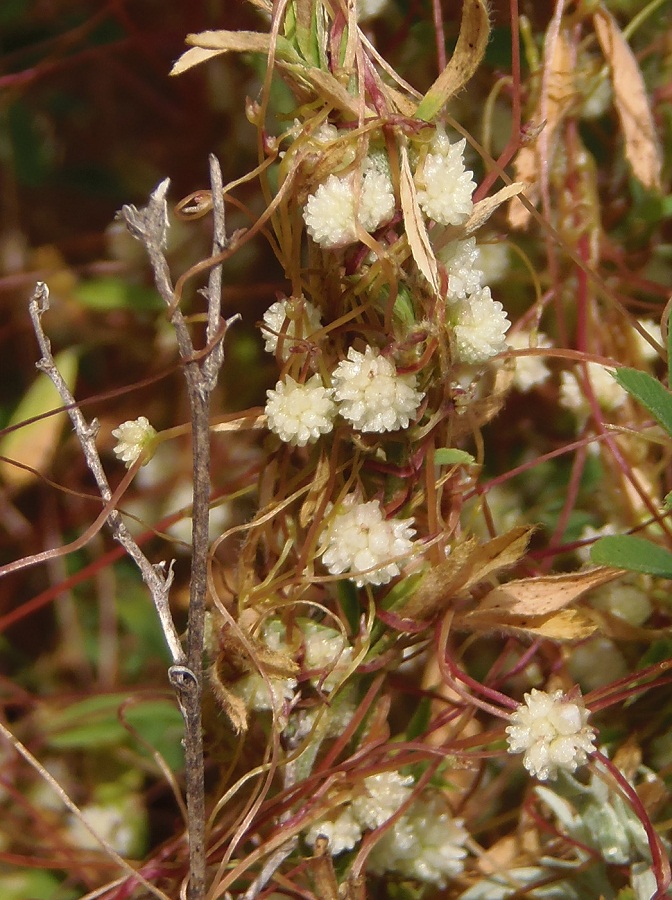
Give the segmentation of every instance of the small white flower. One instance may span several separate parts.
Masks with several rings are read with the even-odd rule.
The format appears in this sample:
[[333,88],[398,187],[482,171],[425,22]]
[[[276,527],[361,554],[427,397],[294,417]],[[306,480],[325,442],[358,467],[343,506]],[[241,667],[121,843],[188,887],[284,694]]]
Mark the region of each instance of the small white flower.
[[652,605],[647,591],[635,583],[622,580],[604,585],[590,593],[590,605],[594,608],[604,610],[636,627],[643,625],[652,613]]
[[144,452],[146,456],[143,465],[147,463],[151,457],[151,448],[157,433],[146,417],[142,416],[137,419],[124,422],[111,432],[118,441],[113,451],[119,460],[124,462],[127,469],[131,467]]
[[393,362],[369,346],[363,354],[349,347],[347,360],[341,361],[332,374],[335,400],[340,404],[339,412],[357,430],[363,432],[386,432],[408,427],[410,419],[414,416],[425,394],[416,390],[416,376],[412,374],[399,375]]
[[396,772],[392,771],[379,773],[365,778],[362,793],[358,794],[352,802],[351,807],[352,812],[363,828],[372,830],[382,825],[397,812],[402,805],[411,795],[411,786],[414,782],[413,776],[403,776]]
[[328,838],[330,854],[335,855],[353,848],[360,840],[364,831],[374,829],[385,823],[411,795],[412,776],[402,776],[396,772],[384,772],[365,778],[361,794],[357,795],[353,801],[343,809],[335,819],[321,820],[309,828],[306,834],[306,842],[313,847],[319,835]]
[[330,854],[334,856],[351,849],[360,841],[363,831],[361,826],[348,806],[336,819],[331,820],[325,819],[316,823],[309,828],[305,836],[306,843],[310,846],[314,846],[319,837],[326,837],[329,843],[328,848]]
[[377,154],[366,159],[362,167],[361,180],[357,185],[358,172],[343,176],[331,175],[307,199],[303,214],[307,230],[311,237],[324,248],[336,248],[345,246],[356,241],[356,224],[368,232],[373,232],[381,225],[392,218],[396,206],[392,182],[385,165]]
[[265,409],[268,420],[268,427],[284,441],[301,447],[316,441],[321,434],[325,434],[332,430],[336,407],[331,398],[332,390],[323,386],[320,376],[316,374],[304,384],[297,383],[291,376],[286,376],[285,380],[277,382],[275,389],[267,391],[267,403]]
[[395,557],[407,557],[412,549],[415,531],[412,527],[413,519],[385,519],[378,500],[362,503],[353,495],[348,495],[334,514],[330,516],[321,540],[320,551],[323,563],[330,573],[335,575],[347,572],[354,576],[357,586],[386,584],[401,571]]
[[444,132],[438,130],[432,142],[430,150],[415,177],[418,203],[428,218],[442,225],[459,225],[465,222],[473,210],[472,194],[475,188],[472,171],[465,171],[464,158],[465,138],[452,145]]
[[[526,392],[544,383],[550,376],[550,371],[541,357],[532,355],[515,357],[515,370],[513,382],[517,390],[521,392]],[[537,332],[533,339],[530,332],[517,332],[509,337],[507,342],[511,348],[517,350],[531,348],[548,348],[552,346],[547,337],[542,332]]]
[[[587,368],[589,381],[596,400],[601,409],[608,412],[614,411],[623,405],[627,398],[627,393],[616,381],[611,371],[600,364],[593,362],[587,362]],[[591,411],[591,406],[584,394],[583,383],[583,371],[579,374],[573,371],[562,371],[561,376],[560,395],[559,399],[560,405],[575,413],[578,420],[582,420],[588,417]]]
[[[643,362],[654,362],[659,359],[659,355],[656,349],[637,331],[633,328],[632,332],[636,348],[638,355]],[[660,325],[651,319],[639,319],[638,324],[649,336],[654,341],[660,345],[664,345]]]
[[437,252],[437,258],[446,268],[448,275],[448,301],[464,299],[467,295],[477,292],[484,282],[483,272],[475,266],[479,255],[479,250],[476,246],[475,238],[471,237],[464,241],[453,241],[447,244]]
[[611,523],[607,523],[597,529],[590,525],[585,525],[579,536],[580,541],[591,541],[576,548],[575,554],[583,564],[591,564],[591,548],[596,540],[604,536],[613,535],[618,533],[616,526]]
[[595,690],[626,675],[628,671],[628,666],[625,659],[618,646],[611,639],[600,637],[594,637],[573,648],[568,661],[568,668],[572,678],[579,684],[584,692]]
[[248,710],[259,711],[274,710],[281,711],[284,703],[293,699],[298,684],[297,680],[291,677],[269,676],[266,680],[258,670],[244,676],[228,686],[229,690],[243,701]]
[[443,888],[449,880],[462,872],[467,851],[463,846],[469,837],[462,820],[453,818],[439,798],[418,800],[411,807],[377,842],[369,858],[369,869],[377,875],[392,871]]
[[[284,362],[288,359],[293,351],[299,347],[301,341],[320,329],[322,323],[319,311],[311,302],[300,298],[292,298],[274,302],[266,311],[263,316],[262,332],[265,340],[265,351],[275,354],[279,342],[282,341],[280,357]],[[289,320],[285,330],[285,320]]]
[[[145,811],[140,802],[132,796],[120,800],[114,804],[91,803],[81,807],[80,811],[85,822],[102,838],[107,842],[122,856],[128,856],[137,852],[142,842],[145,825]],[[102,852],[102,848],[78,817],[69,813],[66,828],[70,842],[80,850],[93,850]]]
[[347,643],[342,633],[332,628],[308,620],[299,624],[304,636],[304,667],[309,670],[326,670],[326,677],[311,679],[315,684],[319,684],[322,690],[330,692],[337,686],[352,658],[352,648]]
[[533,689],[531,693],[525,694],[524,701],[510,717],[511,724],[506,728],[510,753],[524,752],[523,764],[530,774],[542,780],[555,779],[560,768],[571,772],[587,761],[587,755],[594,750],[595,729],[587,724],[589,713],[580,698],[570,699],[560,690],[550,693]]
[[506,345],[504,337],[510,325],[506,312],[501,303],[492,299],[490,289],[486,286],[467,298],[459,301],[450,308],[449,317],[453,330],[458,361],[468,365],[477,365],[485,362],[493,356],[505,349]]
[[357,0],[357,17],[359,22],[367,21],[380,15],[388,4],[389,0]]
[[509,269],[509,248],[505,242],[500,241],[498,242],[488,242],[477,245],[477,257],[475,263],[482,272],[484,282],[490,285],[501,280]]

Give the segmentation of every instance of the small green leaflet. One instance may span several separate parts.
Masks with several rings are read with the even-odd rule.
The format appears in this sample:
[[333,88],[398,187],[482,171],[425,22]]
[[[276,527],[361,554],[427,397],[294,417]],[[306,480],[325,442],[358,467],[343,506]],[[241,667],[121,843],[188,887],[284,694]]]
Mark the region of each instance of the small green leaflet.
[[627,367],[621,367],[613,374],[618,383],[647,409],[671,437],[672,435],[672,394],[656,379],[647,373]]
[[672,578],[672,552],[646,539],[630,535],[610,535],[599,539],[591,549],[591,558],[594,563],[666,578]]
[[441,465],[470,465],[475,463],[475,458],[467,452],[459,449],[451,448],[440,448],[435,451],[434,459],[436,464]]

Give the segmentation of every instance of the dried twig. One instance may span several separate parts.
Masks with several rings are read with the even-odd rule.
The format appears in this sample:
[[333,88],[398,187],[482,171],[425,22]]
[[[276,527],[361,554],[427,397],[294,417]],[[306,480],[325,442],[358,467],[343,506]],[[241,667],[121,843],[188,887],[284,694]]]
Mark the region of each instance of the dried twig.
[[[100,494],[105,504],[109,504],[113,495],[102,466],[95,442],[99,424],[95,419],[88,423],[79,409],[69,388],[55,364],[49,340],[46,336],[42,324],[42,317],[49,308],[49,290],[46,284],[38,282],[29,304],[29,311],[42,356],[35,366],[48,375],[63,400],[82,448],[88,466],[94,477]],[[169,610],[168,596],[173,578],[172,563],[168,566],[167,575],[165,562],[153,565],[142,552],[125,525],[119,512],[110,506],[107,516],[107,521],[115,538],[124,548],[137,565],[148,588],[158,613],[163,631],[174,663],[179,665],[185,661],[185,655]]]
[[[192,561],[188,631],[185,652],[172,619],[168,597],[173,578],[172,565],[152,565],[128,531],[119,512],[114,507],[115,496],[109,487],[95,443],[98,422],[87,423],[65,381],[56,367],[50,345],[42,325],[42,317],[49,308],[49,291],[47,285],[39,282],[29,304],[30,314],[42,355],[37,367],[49,376],[64,402],[101,496],[108,509],[106,517],[114,536],[137,565],[154,601],[173,662],[169,674],[185,723],[185,770],[190,862],[188,900],[203,900],[206,894],[204,762],[201,715],[202,663],[207,580],[210,485],[209,417],[211,396],[223,361],[223,338],[231,321],[223,322],[221,318],[221,264],[213,265],[205,295],[208,307],[205,351],[196,351],[172,284],[168,264],[164,254],[168,225],[166,197],[169,183],[166,179],[156,188],[144,210],[125,205],[120,214],[132,235],[142,242],[149,256],[157,287],[169,310],[185,372],[191,413],[193,468]],[[210,162],[214,221],[213,258],[220,257],[227,244],[221,172],[217,160],[211,155]]]
[[[120,213],[129,230],[146,248],[154,274],[156,285],[168,309],[176,334],[179,352],[184,366],[191,412],[193,469],[192,559],[186,659],[170,668],[169,677],[175,689],[185,724],[185,767],[190,857],[189,900],[202,900],[206,893],[205,812],[203,748],[201,716],[202,666],[207,580],[210,489],[210,456],[209,433],[210,398],[223,360],[223,337],[231,320],[221,323],[221,264],[213,265],[205,292],[208,306],[206,337],[207,353],[196,351],[174,290],[164,252],[168,225],[166,197],[169,183],[166,179],[154,191],[146,208],[139,210],[133,206],[125,206]],[[213,257],[219,257],[228,244],[220,167],[215,157],[210,156],[210,169],[214,218]]]

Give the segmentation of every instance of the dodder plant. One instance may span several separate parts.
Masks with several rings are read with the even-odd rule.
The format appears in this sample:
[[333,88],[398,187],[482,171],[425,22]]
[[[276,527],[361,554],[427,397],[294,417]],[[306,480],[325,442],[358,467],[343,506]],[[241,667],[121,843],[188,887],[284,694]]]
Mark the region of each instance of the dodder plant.
[[[666,846],[651,822],[670,808],[640,791],[643,778],[663,782],[626,744],[628,729],[617,716],[604,736],[588,716],[668,681],[670,662],[639,659],[604,681],[587,676],[575,643],[601,653],[598,630],[612,640],[644,640],[651,603],[641,622],[620,615],[613,593],[588,606],[582,596],[612,589],[620,568],[570,569],[584,541],[572,516],[588,502],[581,489],[594,447],[601,453],[601,478],[616,477],[627,488],[613,506],[623,518],[648,518],[670,537],[653,495],[655,461],[640,452],[622,428],[634,410],[605,367],[617,365],[626,340],[657,344],[653,325],[615,318],[614,293],[600,271],[600,206],[591,181],[593,164],[577,125],[597,89],[610,84],[632,174],[648,189],[660,187],[661,163],[642,76],[607,6],[554,7],[541,59],[512,2],[512,137],[497,161],[445,109],[478,71],[491,29],[484,1],[465,0],[455,51],[427,92],[417,92],[380,56],[348,2],[258,2],[271,24],[268,32],[210,32],[189,37],[192,47],[175,66],[175,75],[227,52],[257,53],[267,62],[259,100],[248,100],[247,116],[258,132],[259,165],[254,172],[223,187],[213,159],[210,192],[200,191],[177,206],[186,219],[214,213],[214,253],[173,284],[165,257],[167,181],[158,187],[145,210],[125,207],[120,216],[148,251],[157,285],[177,334],[192,410],[194,494],[188,635],[178,637],[168,606],[171,572],[144,558],[115,508],[132,474],[113,492],[107,484],[89,427],[55,368],[41,324],[48,292],[40,286],[31,307],[47,370],[59,387],[103,496],[106,516],[150,586],[173,658],[170,674],[185,721],[188,862],[173,879],[193,898],[421,896],[504,897],[551,885],[552,896],[663,896],[670,881]],[[222,359],[221,264],[260,233],[270,243],[287,283],[259,324],[267,353],[274,355],[278,373],[264,408],[216,420],[208,405]],[[209,441],[234,439],[243,428],[260,431],[264,460],[245,485],[256,483],[256,513],[208,544]],[[542,225],[544,246],[521,240],[522,299],[488,284],[487,261],[504,247],[489,230],[506,212],[510,229]],[[523,424],[528,413],[538,427],[516,469],[484,475],[498,432],[486,427],[506,404]],[[117,428],[117,455],[135,472],[162,439],[144,416]],[[258,181],[266,208],[247,231],[226,234],[224,211],[240,184]],[[181,304],[186,280],[209,271],[205,342],[196,346]],[[169,877],[161,854],[105,897],[128,896],[137,881],[156,896],[170,896],[151,881],[153,872]],[[288,87],[295,105],[276,135],[270,125],[270,98],[276,77]],[[556,458],[573,451],[575,461],[560,483],[564,498],[552,517],[543,505],[556,499],[534,469],[557,481]],[[530,123],[521,129],[522,80],[517,33],[528,35]],[[604,64],[572,67],[586,33],[602,49]],[[496,510],[508,481],[520,495],[515,523]],[[557,784],[529,791],[519,818],[522,776],[519,753],[530,776]],[[545,435],[544,412],[551,405],[566,424]],[[523,505],[538,506],[529,491],[539,491],[539,537]],[[571,363],[553,386],[548,358]],[[610,315],[605,333],[593,334],[604,304]],[[571,416],[578,433],[570,444],[562,432]],[[507,453],[525,431],[508,429]],[[592,781],[573,775],[588,762]],[[514,157],[518,181],[504,170]],[[224,554],[236,542],[237,564]],[[533,273],[545,255],[548,270]]]

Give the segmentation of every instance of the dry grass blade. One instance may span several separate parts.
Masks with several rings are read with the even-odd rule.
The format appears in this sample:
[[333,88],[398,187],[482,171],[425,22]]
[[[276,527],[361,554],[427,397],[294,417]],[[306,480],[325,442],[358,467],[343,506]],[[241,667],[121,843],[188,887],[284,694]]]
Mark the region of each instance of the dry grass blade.
[[426,93],[418,106],[416,113],[417,117],[429,122],[433,120],[448,100],[464,87],[476,70],[482,59],[490,32],[488,12],[484,0],[465,0],[459,36],[453,55],[449,63]]
[[[559,128],[573,101],[574,91],[572,52],[567,35],[562,29],[555,31],[550,26],[546,38],[546,53],[540,93],[536,107],[530,120],[539,127],[534,142],[522,147],[515,160],[515,179],[524,184],[528,199],[533,203],[538,200],[544,171],[548,172],[555,149]],[[526,228],[530,218],[530,211],[519,202],[511,202],[508,214],[509,224],[515,228]]]
[[440,287],[437,261],[430,243],[426,227],[418,203],[416,190],[408,159],[407,148],[401,147],[400,196],[407,237],[412,255],[420,270],[429,283],[436,294],[440,294]]

